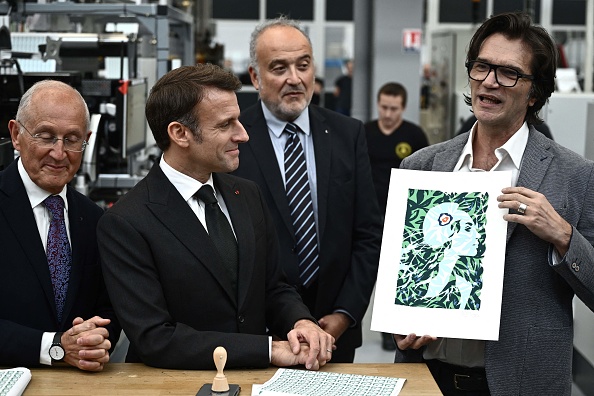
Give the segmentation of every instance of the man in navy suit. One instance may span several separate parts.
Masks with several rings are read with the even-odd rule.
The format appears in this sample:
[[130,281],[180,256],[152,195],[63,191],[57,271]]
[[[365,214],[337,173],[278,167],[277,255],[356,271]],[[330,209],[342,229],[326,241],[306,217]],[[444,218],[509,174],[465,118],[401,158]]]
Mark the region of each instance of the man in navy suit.
[[480,26],[470,42],[466,65],[471,93],[466,99],[478,121],[471,130],[450,140],[421,150],[404,159],[400,168],[445,172],[478,172],[511,171],[513,179],[498,198],[500,208],[510,209],[503,217],[508,223],[500,325],[498,341],[465,340],[414,335],[397,335],[396,362],[426,361],[444,395],[570,395],[573,333],[572,300],[576,294],[591,310],[594,306],[594,163],[548,139],[533,126],[540,121],[538,113],[554,90],[557,53],[556,45],[544,28],[534,25],[526,13],[507,13],[492,17]]
[[[96,240],[96,225],[103,212],[97,205],[66,184],[72,180],[81,163],[82,154],[89,136],[89,112],[83,99],[77,91],[62,82],[46,80],[36,84],[23,95],[16,116],[8,125],[14,147],[21,155],[0,174],[0,335],[0,366],[27,366],[50,365],[63,361],[82,370],[99,371],[109,360],[109,350],[118,340],[120,329],[107,295],[100,265]],[[63,214],[69,248],[62,258],[68,263],[61,272],[51,272],[52,255],[48,238],[51,231],[52,216],[45,201],[49,196],[64,202]]]
[[[266,367],[271,363],[278,366],[305,365],[307,369],[317,369],[331,358],[334,339],[320,328],[293,288],[285,282],[278,260],[278,243],[272,221],[257,186],[252,182],[226,174],[238,167],[239,144],[249,139],[239,120],[239,108],[235,92],[242,86],[236,77],[216,65],[183,66],[169,72],[154,85],[148,98],[145,112],[156,142],[164,153],[146,177],[113,206],[102,218],[98,226],[98,240],[108,290],[130,344],[126,360],[164,368],[193,369],[214,369],[212,354],[216,347],[223,346],[228,352],[227,367]],[[210,200],[201,194],[210,189]]]
[[[337,341],[332,362],[353,362],[355,349],[362,344],[361,322],[365,313],[376,278],[381,237],[381,222],[371,174],[363,124],[357,120],[310,104],[313,92],[315,75],[312,47],[308,36],[299,24],[285,17],[265,22],[256,28],[252,35],[250,50],[251,63],[249,67],[252,83],[259,91],[261,101],[241,112],[240,120],[250,136],[250,141],[241,145],[240,163],[236,174],[256,182],[260,187],[272,214],[280,242],[280,255],[283,268],[324,330],[333,335]],[[299,218],[291,207],[294,200],[288,196],[286,185],[286,172],[293,168],[285,165],[284,151],[290,135],[286,129],[289,122],[289,128],[296,130],[305,159],[305,166],[300,168],[299,176],[307,179],[306,200],[310,198],[314,222],[309,225],[314,231],[306,238],[316,243],[306,249],[300,248],[303,240]],[[317,256],[311,266],[303,250]]]

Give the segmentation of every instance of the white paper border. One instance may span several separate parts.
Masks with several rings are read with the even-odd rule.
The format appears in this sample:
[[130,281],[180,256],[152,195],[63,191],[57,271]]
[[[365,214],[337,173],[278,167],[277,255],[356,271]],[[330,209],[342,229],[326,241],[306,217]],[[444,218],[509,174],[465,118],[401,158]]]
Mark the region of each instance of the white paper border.
[[[489,340],[498,340],[507,228],[507,222],[503,220],[503,215],[507,213],[507,209],[499,209],[496,198],[501,194],[501,188],[510,186],[511,172],[431,172],[397,169],[392,169],[388,199],[371,325],[371,330],[399,334],[431,335],[437,337]],[[447,192],[489,192],[488,207],[486,212],[485,241],[486,250],[482,260],[483,270],[483,284],[481,294],[481,306],[479,310],[461,310],[403,306],[394,304],[401,253],[407,197],[409,189],[437,190]]]

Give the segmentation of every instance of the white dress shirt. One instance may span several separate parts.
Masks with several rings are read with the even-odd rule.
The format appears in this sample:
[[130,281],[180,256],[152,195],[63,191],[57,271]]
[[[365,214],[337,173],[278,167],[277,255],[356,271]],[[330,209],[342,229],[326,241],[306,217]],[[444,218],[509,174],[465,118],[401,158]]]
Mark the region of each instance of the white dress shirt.
[[160,161],[159,166],[165,175],[177,190],[193,211],[208,233],[208,228],[206,223],[205,210],[205,206],[203,202],[193,196],[204,184],[210,185],[213,189],[215,198],[217,199],[219,206],[226,217],[235,235],[235,232],[226,205],[222,196],[217,190],[214,185],[212,173],[206,183],[202,183],[195,179],[178,171],[169,165],[163,155]]

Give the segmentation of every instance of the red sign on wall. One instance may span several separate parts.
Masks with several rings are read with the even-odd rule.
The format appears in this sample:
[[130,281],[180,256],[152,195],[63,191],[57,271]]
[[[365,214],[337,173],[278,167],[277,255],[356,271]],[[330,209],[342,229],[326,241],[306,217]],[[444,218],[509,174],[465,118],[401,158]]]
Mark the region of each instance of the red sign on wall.
[[421,43],[422,33],[421,29],[403,29],[402,39],[403,51],[408,52],[420,52],[421,48]]

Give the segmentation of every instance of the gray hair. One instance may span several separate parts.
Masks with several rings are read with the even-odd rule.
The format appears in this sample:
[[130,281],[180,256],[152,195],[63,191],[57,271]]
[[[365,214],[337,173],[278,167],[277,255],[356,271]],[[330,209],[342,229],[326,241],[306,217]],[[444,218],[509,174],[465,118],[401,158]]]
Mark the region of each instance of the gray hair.
[[256,72],[259,76],[258,60],[257,59],[256,48],[257,42],[261,34],[266,30],[272,27],[290,27],[294,28],[303,34],[312,48],[311,39],[306,31],[297,20],[290,19],[283,15],[278,17],[278,18],[267,20],[257,25],[251,35],[250,44],[250,65]]
[[85,110],[85,132],[90,131],[90,114],[86,102],[80,93],[69,85],[60,81],[47,79],[48,80],[43,80],[36,83],[24,93],[20,100],[16,115],[16,119],[22,122],[27,122],[31,116],[29,109],[33,95],[37,92],[44,89],[55,89],[70,90],[76,93],[80,100]]

